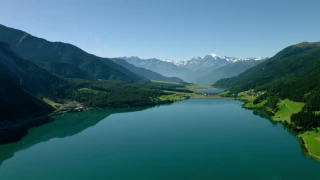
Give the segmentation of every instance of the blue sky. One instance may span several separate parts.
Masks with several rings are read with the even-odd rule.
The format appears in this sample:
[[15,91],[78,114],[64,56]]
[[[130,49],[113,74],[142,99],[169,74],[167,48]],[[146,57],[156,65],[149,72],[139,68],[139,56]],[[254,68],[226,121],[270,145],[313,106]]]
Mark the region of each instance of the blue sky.
[[202,0],[93,0],[89,1],[79,0],[2,0],[0,8],[0,24],[23,30],[37,36],[52,41],[59,41],[73,44],[92,54],[104,57],[137,56],[144,58],[153,58],[183,60],[188,60],[195,56],[202,56],[212,53],[243,58],[248,57],[270,57],[288,45],[294,44],[304,41],[320,41],[320,25],[319,21],[320,15],[320,0]]

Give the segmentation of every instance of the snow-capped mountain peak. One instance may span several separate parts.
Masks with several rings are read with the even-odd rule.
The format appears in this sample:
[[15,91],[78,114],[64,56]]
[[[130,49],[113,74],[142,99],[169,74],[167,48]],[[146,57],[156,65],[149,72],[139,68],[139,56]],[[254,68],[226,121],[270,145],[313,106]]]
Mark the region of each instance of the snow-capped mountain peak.
[[[204,72],[205,71],[210,72],[215,69],[219,68],[226,65],[240,61],[244,61],[253,60],[258,61],[266,59],[266,58],[257,57],[251,58],[240,58],[224,56],[220,56],[214,53],[211,53],[203,57],[197,56],[196,56],[189,60],[185,61],[176,60],[168,59],[163,60],[164,62],[173,64],[173,65],[188,69],[188,70],[195,71],[200,71]],[[130,59],[130,63],[132,61],[137,61],[138,57],[131,57],[126,59]],[[141,63],[150,63],[148,62],[155,59],[147,59],[150,61],[141,61]],[[161,60],[157,60],[158,63]]]
[[217,54],[213,53],[211,53],[210,56],[215,57],[217,57]]
[[264,60],[267,58],[258,57],[253,59],[257,61]]
[[174,60],[168,59],[166,59],[163,61],[172,63],[177,66],[184,67],[187,63],[187,61]]
[[218,55],[214,53],[211,53],[203,57],[196,56],[189,60],[185,61],[170,60],[168,59],[164,61],[169,62],[170,62],[178,66],[187,68],[193,71],[204,69],[212,70],[226,65],[232,63],[239,61],[256,60],[256,61],[260,60],[264,60],[266,58],[257,57],[259,58],[239,58],[223,56],[218,56]]

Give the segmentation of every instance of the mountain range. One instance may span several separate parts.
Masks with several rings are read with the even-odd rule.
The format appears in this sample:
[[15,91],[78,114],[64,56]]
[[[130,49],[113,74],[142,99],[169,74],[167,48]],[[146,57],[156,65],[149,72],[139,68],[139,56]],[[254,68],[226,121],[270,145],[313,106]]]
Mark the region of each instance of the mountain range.
[[137,67],[145,68],[163,75],[165,76],[169,76],[169,77],[173,76],[182,78],[185,75],[191,73],[191,70],[188,69],[183,67],[178,66],[170,62],[168,62],[158,59],[153,58],[151,59],[139,59],[141,58],[134,56],[130,56],[132,57],[120,57],[118,58],[126,60],[129,63]]
[[[120,63],[111,59],[99,57],[88,53],[73,45],[60,42],[50,42],[44,39],[33,36],[23,31],[0,25],[0,41],[9,44],[12,50],[29,58],[36,60],[39,66],[41,66],[51,72],[58,75],[70,78],[82,78],[87,77],[103,79],[118,80],[133,82],[151,80],[158,80],[177,81],[182,82],[182,80],[178,78],[170,78],[141,68],[137,69],[129,65],[124,62]],[[127,69],[130,66],[131,70]]]
[[110,59],[117,64],[118,64],[124,67],[132,72],[137,74],[143,77],[146,77],[147,79],[154,80],[162,81],[175,82],[185,83],[183,80],[177,77],[167,77],[165,76],[150,70],[145,68],[135,66],[127,62],[126,60],[117,58]]
[[[207,84],[215,82],[219,78],[224,78],[233,76],[237,75],[253,65],[255,65],[267,58],[248,58],[244,59],[240,58],[221,56],[212,53],[203,57],[195,57],[187,61],[169,60],[163,60],[152,58],[154,59],[141,59],[138,57],[120,57],[120,59],[123,59],[135,66],[145,68],[166,76],[173,76],[178,77],[188,82],[197,83],[203,83]],[[221,76],[215,76],[214,71],[220,68],[228,65],[234,63],[237,65],[231,66],[234,68],[226,68],[219,70]],[[243,63],[236,63],[241,62]]]
[[201,57],[197,56],[189,60],[185,61],[165,60],[166,62],[170,62],[180,67],[184,67],[189,69],[193,71],[193,72],[196,71],[200,70],[210,72],[214,70],[234,62],[240,61],[255,60],[257,61],[265,59],[266,58],[245,58],[247,59],[237,58],[233,57],[219,56],[213,53],[210,54],[203,57]]
[[204,76],[198,78],[193,81],[199,84],[206,84],[211,85],[215,83],[217,81],[224,78],[227,78],[235,76],[245,71],[250,68],[255,66],[262,62],[264,60],[259,60],[249,59],[251,60],[240,61],[236,61],[227,65],[221,67],[212,71]]
[[[154,80],[180,82],[186,81],[196,83],[207,83],[212,82],[217,78],[209,75],[213,71],[221,67],[240,61],[260,60],[263,58],[252,58],[244,59],[231,57],[221,56],[214,54],[207,55],[203,57],[196,57],[186,61],[179,61],[167,60],[163,61],[158,59],[141,59],[137,57],[107,58],[98,57],[87,53],[73,45],[59,42],[50,42],[40,38],[31,35],[25,32],[0,25],[0,41],[8,43],[13,50],[27,57],[37,60],[38,65],[57,75],[70,78],[86,78],[115,79],[133,82],[137,81]],[[220,78],[230,77],[230,75],[238,75],[234,72],[243,72],[240,70],[233,70],[226,68],[225,76],[218,77]],[[131,64],[129,64],[121,60],[122,58]]]

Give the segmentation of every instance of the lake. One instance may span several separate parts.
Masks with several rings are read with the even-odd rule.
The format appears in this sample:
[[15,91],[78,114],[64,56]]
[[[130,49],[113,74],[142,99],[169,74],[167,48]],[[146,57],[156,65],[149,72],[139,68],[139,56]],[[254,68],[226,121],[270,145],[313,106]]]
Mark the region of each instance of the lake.
[[320,162],[306,157],[301,153],[299,145],[293,134],[285,130],[282,125],[256,115],[252,111],[241,108],[242,102],[229,99],[190,99],[181,102],[150,108],[115,109],[84,112],[55,116],[53,122],[29,130],[28,135],[18,142],[0,146],[0,180],[15,179],[19,180],[40,179],[48,180],[65,179],[69,180],[96,179],[121,180],[127,179],[148,180],[159,179],[174,180],[181,179],[185,180],[220,179],[264,179],[268,180],[299,179],[319,179]]

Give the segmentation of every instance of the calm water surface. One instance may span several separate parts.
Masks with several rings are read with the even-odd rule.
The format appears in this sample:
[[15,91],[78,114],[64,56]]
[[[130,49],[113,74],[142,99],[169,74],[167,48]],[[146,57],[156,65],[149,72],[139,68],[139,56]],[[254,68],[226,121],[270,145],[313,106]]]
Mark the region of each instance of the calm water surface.
[[96,179],[134,179],[143,180],[164,179],[168,180],[187,179],[199,180],[204,179],[290,179],[320,179],[320,162],[308,158],[302,155],[298,144],[293,135],[284,129],[281,124],[275,124],[266,119],[254,115],[252,111],[241,108],[241,102],[232,100],[216,99],[192,99],[172,104],[152,108],[138,109],[118,109],[86,112],[56,116],[54,122],[30,130],[28,135],[19,142],[0,146],[0,180],[15,179],[41,179],[48,180],[65,179],[69,180]]

